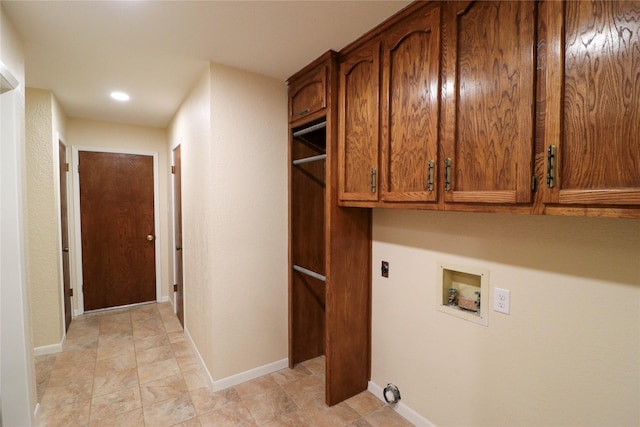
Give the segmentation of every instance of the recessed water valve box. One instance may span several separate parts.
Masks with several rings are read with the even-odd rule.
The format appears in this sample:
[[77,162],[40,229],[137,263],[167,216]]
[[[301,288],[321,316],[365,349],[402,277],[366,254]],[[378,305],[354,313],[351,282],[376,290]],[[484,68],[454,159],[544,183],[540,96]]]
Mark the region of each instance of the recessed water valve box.
[[488,325],[488,315],[489,271],[478,267],[463,266],[445,263],[439,263],[437,289],[437,309],[442,312],[467,320],[486,326]]

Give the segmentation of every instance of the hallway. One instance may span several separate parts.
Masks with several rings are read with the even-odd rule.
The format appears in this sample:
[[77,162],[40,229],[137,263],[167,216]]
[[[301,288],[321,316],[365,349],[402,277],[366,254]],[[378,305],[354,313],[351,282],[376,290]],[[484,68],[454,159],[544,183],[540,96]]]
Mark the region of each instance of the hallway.
[[153,304],[78,316],[72,323],[61,353],[36,357],[38,399],[40,403],[39,426],[79,426],[157,427],[172,426],[196,427],[217,426],[369,426],[402,427],[412,425],[371,394],[365,392],[331,408],[324,405],[324,359],[320,358],[304,362],[292,370],[287,369],[214,393],[208,387],[206,377],[169,303]]

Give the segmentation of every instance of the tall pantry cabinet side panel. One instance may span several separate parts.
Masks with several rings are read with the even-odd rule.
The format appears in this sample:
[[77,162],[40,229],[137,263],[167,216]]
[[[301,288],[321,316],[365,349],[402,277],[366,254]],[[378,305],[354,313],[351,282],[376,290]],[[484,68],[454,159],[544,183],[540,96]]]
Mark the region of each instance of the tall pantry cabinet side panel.
[[337,88],[338,76],[338,65],[332,68],[331,81],[337,83],[329,86],[331,103],[327,116],[327,172],[326,222],[327,267],[326,322],[326,403],[331,406],[349,398],[367,389],[371,368],[371,209],[339,207],[339,176],[341,172],[338,163],[338,92]]

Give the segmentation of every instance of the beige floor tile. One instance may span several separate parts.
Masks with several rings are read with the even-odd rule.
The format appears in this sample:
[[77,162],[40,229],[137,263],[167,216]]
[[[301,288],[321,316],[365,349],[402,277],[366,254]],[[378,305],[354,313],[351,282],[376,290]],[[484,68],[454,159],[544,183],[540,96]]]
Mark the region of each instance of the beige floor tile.
[[325,371],[325,356],[319,356],[321,357],[314,358],[301,363],[299,364],[307,369],[313,374],[320,375],[324,375]]
[[347,426],[348,427],[372,427],[370,423],[367,422],[364,418],[360,418]]
[[205,373],[202,369],[198,368],[190,371],[183,372],[183,376],[188,388],[190,391],[205,387],[209,385],[207,377]]
[[135,348],[133,339],[123,339],[123,340],[111,342],[106,343],[100,340],[97,350],[97,360],[102,360],[106,359],[124,357],[131,358],[131,357],[135,358]]
[[318,427],[326,427],[345,426],[352,423],[360,418],[357,412],[344,403],[341,403],[331,407],[327,407],[324,403],[321,404],[315,404],[305,407],[301,412],[302,417],[307,425]]
[[365,416],[383,407],[384,403],[368,391],[365,391],[351,398],[346,400],[345,403],[353,409],[361,416]]
[[292,369],[287,368],[276,372],[269,375],[274,379],[277,384],[282,385],[292,382],[311,375],[310,371],[302,365],[300,364]]
[[373,427],[409,427],[413,426],[413,425],[392,409],[387,406],[382,408],[365,417],[365,420]]
[[74,367],[81,364],[95,362],[97,354],[97,347],[92,349],[72,350],[59,353],[55,363],[54,368],[69,366]]
[[38,427],[84,426],[88,424],[89,420],[90,402],[90,397],[77,397],[69,399],[63,403],[58,403],[51,405],[43,403],[40,408],[39,416]]
[[138,384],[138,379],[135,358],[128,356],[114,358],[101,360],[96,362],[95,377],[94,376],[93,396],[112,393],[122,388],[132,387]]
[[242,400],[243,403],[247,408],[258,425],[262,425],[275,420],[286,414],[297,410],[298,408],[293,401],[281,388],[278,387],[268,391],[264,394],[256,395],[251,396]]
[[153,336],[145,337],[138,337],[134,338],[136,351],[139,349],[159,347],[162,346],[170,345],[168,337],[166,334],[162,334]]
[[242,399],[250,396],[259,394],[263,394],[278,387],[278,384],[269,376],[264,376],[235,386],[236,390]]
[[167,333],[169,340],[171,344],[178,343],[186,343],[187,341],[183,331],[182,330],[180,331],[167,331]]
[[138,385],[128,388],[124,388],[111,393],[93,397],[91,403],[90,420],[94,421],[109,417],[118,414],[141,408],[140,389]]
[[188,391],[186,383],[181,374],[170,376],[154,381],[140,385],[142,404],[146,406],[155,403],[165,400],[179,397],[187,393]]
[[201,388],[191,391],[191,398],[198,415],[202,415],[221,408],[229,404],[240,401],[240,398],[237,392],[234,388],[230,388],[216,392],[211,391],[208,387]]
[[250,413],[246,407],[240,402],[232,403],[223,407],[222,408],[199,417],[202,427],[250,427],[257,426]]
[[185,340],[180,342],[172,343],[171,346],[177,358],[179,356],[185,356],[183,357],[195,355],[194,354],[194,352],[193,348],[189,342]]
[[190,355],[186,355],[176,356],[176,360],[182,372],[193,370],[202,367],[198,358],[194,353]]
[[298,410],[284,414],[265,424],[262,424],[261,427],[297,427],[306,426],[305,422],[302,416],[302,412]]
[[142,384],[160,379],[166,377],[178,374],[180,374],[180,370],[175,359],[172,358],[167,360],[161,361],[146,365],[140,366],[138,368],[139,383]]
[[138,366],[140,366],[162,361],[174,358],[173,352],[170,346],[166,344],[166,346],[155,347],[146,349],[145,348],[141,348],[136,351],[136,358]]
[[134,410],[94,421],[91,420],[90,427],[140,427],[144,426],[144,420],[142,408],[139,408]]
[[315,375],[310,375],[283,385],[282,387],[288,395],[289,395],[299,408],[304,409],[311,405],[324,403],[325,397],[325,388],[324,383],[321,378]]
[[80,364],[76,366],[64,366],[53,369],[48,382],[49,387],[63,386],[70,383],[77,383],[92,382],[93,380],[95,369],[95,362],[90,363]]
[[188,393],[179,397],[167,400],[143,407],[145,426],[162,427],[172,426],[196,417],[196,411],[192,404]]
[[194,418],[178,424],[177,424],[171,427],[202,427],[202,426],[198,418]]
[[69,381],[61,385],[53,386],[49,384],[43,393],[42,398],[40,401],[41,405],[48,405],[52,406],[65,404],[64,402],[78,398],[91,398],[93,384],[91,380],[85,380],[83,381]]

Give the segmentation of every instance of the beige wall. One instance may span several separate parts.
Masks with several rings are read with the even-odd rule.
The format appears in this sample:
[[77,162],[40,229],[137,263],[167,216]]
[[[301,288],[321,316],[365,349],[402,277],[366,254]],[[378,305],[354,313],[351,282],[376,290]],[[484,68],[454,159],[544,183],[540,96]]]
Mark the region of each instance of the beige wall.
[[30,426],[35,422],[34,412],[37,402],[32,340],[28,302],[29,294],[27,264],[26,219],[26,208],[23,201],[26,194],[25,114],[25,78],[24,57],[22,44],[13,26],[4,12],[0,1],[0,59],[18,81],[17,88],[0,96],[0,124],[1,128],[0,161],[1,165],[0,192],[1,229],[0,273],[2,277],[0,281],[0,329],[0,384],[1,406],[0,415],[4,424]]
[[52,93],[48,91],[28,88],[26,92],[26,121],[27,193],[28,263],[30,291],[30,305],[34,347],[42,347],[61,343],[64,333],[61,294],[60,210],[59,206],[58,145],[58,135],[64,136],[66,119]]
[[[169,286],[173,284],[172,280],[169,276],[169,255],[171,243],[171,235],[169,225],[170,206],[168,182],[169,164],[167,153],[167,135],[165,129],[104,122],[73,118],[69,118],[67,126],[67,143],[70,151],[72,147],[85,147],[106,149],[110,150],[158,152],[158,161],[160,228],[160,235],[156,239],[160,244],[161,277],[156,278],[161,282],[161,297],[167,297],[169,293]],[[76,268],[76,255],[75,250],[71,258],[71,267],[72,283],[76,284],[80,283]],[[75,243],[75,210],[71,209],[69,221],[71,225],[70,234],[70,241]],[[71,182],[77,178],[77,173],[72,173]],[[77,308],[77,299],[75,303]]]
[[170,128],[172,147],[182,142],[183,190],[183,239],[186,326],[214,381],[287,358],[287,256],[286,87],[281,81],[211,63],[209,70],[200,80],[175,117]]
[[[373,232],[373,332],[372,381],[381,386],[393,381],[400,389],[403,402],[437,426],[556,425],[639,425],[640,416],[640,221],[616,219],[545,217],[487,214],[375,210]],[[490,311],[488,328],[436,311],[436,287],[439,261],[489,269],[491,290],[498,287],[511,290],[511,315]],[[379,267],[382,260],[390,261],[390,278],[380,278]]]

